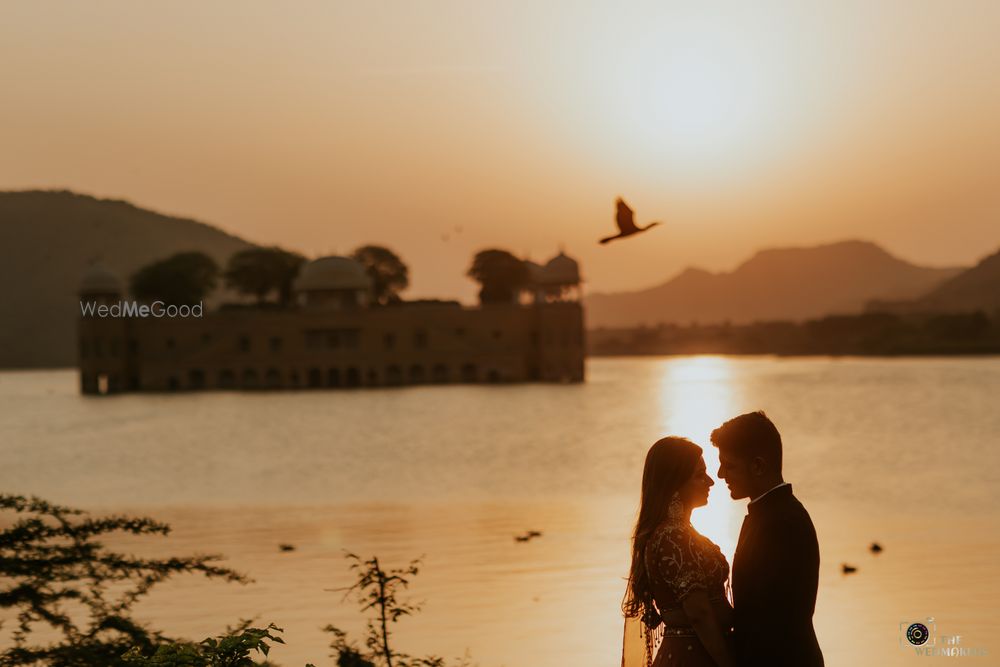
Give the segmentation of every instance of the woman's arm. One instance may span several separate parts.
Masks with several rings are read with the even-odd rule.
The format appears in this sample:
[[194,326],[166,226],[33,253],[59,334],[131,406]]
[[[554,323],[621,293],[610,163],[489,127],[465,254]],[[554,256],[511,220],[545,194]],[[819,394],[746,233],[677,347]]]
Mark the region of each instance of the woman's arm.
[[682,602],[682,606],[701,642],[718,667],[735,667],[735,661],[733,657],[723,629],[705,591],[698,588],[686,596]]

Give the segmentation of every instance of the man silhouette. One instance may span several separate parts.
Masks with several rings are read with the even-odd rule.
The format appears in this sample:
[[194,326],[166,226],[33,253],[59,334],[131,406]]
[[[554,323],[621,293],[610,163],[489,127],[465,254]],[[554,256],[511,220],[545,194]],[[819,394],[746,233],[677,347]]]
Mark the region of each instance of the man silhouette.
[[720,467],[717,475],[725,481],[733,499],[752,498],[741,531],[732,567],[735,648],[739,667],[822,667],[824,661],[812,624],[818,585],[819,552],[816,534],[809,515],[782,477],[782,443],[776,427],[763,412],[752,412],[733,418],[712,432],[711,441],[719,450]]

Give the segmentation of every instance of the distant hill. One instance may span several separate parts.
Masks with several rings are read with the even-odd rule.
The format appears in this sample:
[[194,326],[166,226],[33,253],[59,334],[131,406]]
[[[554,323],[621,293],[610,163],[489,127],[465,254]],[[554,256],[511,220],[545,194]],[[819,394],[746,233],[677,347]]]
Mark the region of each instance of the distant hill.
[[639,291],[606,294],[596,293],[585,298],[587,327],[627,327],[665,323],[745,323],[770,320],[802,320],[833,314],[849,314],[863,311],[867,302],[875,299],[898,300],[913,299],[928,292],[961,272],[961,268],[931,268],[918,266],[897,258],[873,243],[853,240],[813,247],[769,249],[760,251],[732,272],[718,274],[690,267],[662,285]]
[[926,313],[955,313],[981,311],[991,314],[1000,311],[1000,250],[980,261],[977,265],[945,281],[919,298],[907,301],[888,302],[876,301],[869,304],[869,310],[876,311]]
[[76,363],[74,335],[79,308],[76,290],[81,277],[91,261],[97,259],[117,273],[126,286],[129,276],[139,267],[177,252],[196,250],[206,253],[223,265],[233,253],[252,246],[249,242],[203,223],[164,215],[136,207],[125,201],[99,199],[66,191],[0,192],[0,368],[72,366]]

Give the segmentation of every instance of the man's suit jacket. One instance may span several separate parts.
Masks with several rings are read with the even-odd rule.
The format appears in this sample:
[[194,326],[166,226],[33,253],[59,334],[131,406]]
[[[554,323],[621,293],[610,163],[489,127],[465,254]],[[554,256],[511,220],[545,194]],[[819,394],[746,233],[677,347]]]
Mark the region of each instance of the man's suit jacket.
[[819,552],[816,534],[808,512],[794,496],[790,484],[771,491],[751,504],[743,524],[733,562],[732,585],[737,663],[740,667],[823,667],[823,658],[812,624],[818,585]]

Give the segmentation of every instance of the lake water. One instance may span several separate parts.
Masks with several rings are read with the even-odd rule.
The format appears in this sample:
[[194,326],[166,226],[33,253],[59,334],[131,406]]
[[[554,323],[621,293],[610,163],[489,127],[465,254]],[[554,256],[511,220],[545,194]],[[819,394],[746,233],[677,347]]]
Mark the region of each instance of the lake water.
[[[708,446],[708,433],[731,415],[764,408],[780,428],[785,444],[785,477],[811,513],[820,539],[822,563],[815,625],[829,666],[926,664],[927,659],[900,645],[900,622],[933,618],[938,635],[961,635],[959,647],[988,649],[987,658],[959,658],[974,664],[998,664],[1000,517],[1000,358],[874,359],[679,357],[590,360],[583,385],[446,386],[331,392],[134,395],[100,398],[78,396],[76,373],[67,371],[0,372],[0,489],[94,510],[150,514],[175,526],[170,538],[127,544],[132,551],[162,554],[225,553],[228,565],[252,575],[256,583],[244,586],[181,578],[157,590],[138,607],[141,616],[170,632],[201,639],[246,616],[285,627],[288,645],[271,653],[282,665],[331,664],[321,625],[336,623],[361,638],[362,620],[336,589],[351,583],[343,550],[378,556],[390,567],[423,555],[423,567],[409,589],[424,611],[398,624],[397,647],[412,654],[469,655],[482,667],[617,666],[622,626],[619,610],[643,458],[648,445],[665,434],[680,434]],[[693,521],[731,557],[746,502],[733,503],[721,482]],[[520,544],[512,536],[534,528],[544,535]],[[717,469],[715,450],[705,447],[710,473]],[[886,547],[877,557],[866,550],[874,539]],[[857,574],[842,575],[841,563],[857,565]],[[295,544],[294,552],[280,552],[279,543]]]

